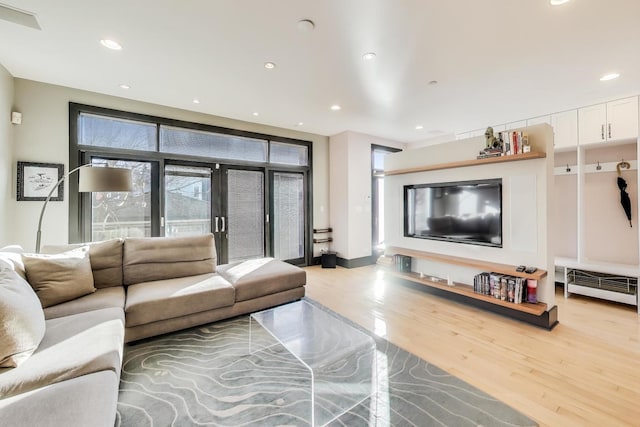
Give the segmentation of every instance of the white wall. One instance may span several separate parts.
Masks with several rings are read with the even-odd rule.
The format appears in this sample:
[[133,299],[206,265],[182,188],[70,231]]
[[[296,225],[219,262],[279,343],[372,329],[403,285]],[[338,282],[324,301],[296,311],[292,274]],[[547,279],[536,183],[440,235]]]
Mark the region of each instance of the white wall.
[[13,159],[13,126],[10,122],[10,115],[13,108],[14,96],[14,79],[0,63],[0,247],[11,244],[11,240],[10,231],[13,227],[12,221],[13,217],[13,206],[11,202],[12,194],[15,194],[13,177],[15,170]]
[[[553,184],[553,155],[549,158],[452,168],[385,176],[385,235],[388,245],[417,250],[505,264],[534,266],[548,272],[547,279],[539,283],[538,294],[539,300],[547,303],[550,309],[554,304],[554,255],[550,237],[550,215]],[[404,237],[404,185],[486,179],[502,178],[502,203],[503,247],[498,248]],[[415,168],[427,165],[474,159],[478,151],[484,147],[484,136],[391,154],[386,158],[385,171]],[[414,270],[463,283],[471,284],[473,275],[479,272],[447,264],[435,265],[421,261],[414,265]],[[546,124],[526,128],[534,151],[553,153],[553,130]]]
[[[174,119],[244,130],[279,136],[313,141],[313,227],[325,227],[329,225],[328,198],[328,138],[323,136],[230,119],[79,90],[21,79],[15,79],[15,108],[23,113],[23,124],[15,129],[15,146],[14,161],[27,161],[63,163],[68,171],[69,127],[69,102],[73,102]],[[10,208],[15,209],[15,225],[11,236],[12,242],[20,244],[28,250],[34,249],[37,222],[42,202],[16,202],[15,197],[9,202]],[[50,202],[43,224],[42,245],[68,242],[68,186],[65,186],[65,202]]]
[[372,215],[371,186],[371,145],[378,145],[404,149],[406,144],[369,135],[348,131],[330,137],[330,192],[331,220],[334,240],[330,248],[338,253],[338,257],[348,260],[371,256]]
[[406,147],[407,150],[411,150],[425,147],[440,144],[449,142],[455,140],[455,134],[445,134],[420,141],[412,142],[407,144]]

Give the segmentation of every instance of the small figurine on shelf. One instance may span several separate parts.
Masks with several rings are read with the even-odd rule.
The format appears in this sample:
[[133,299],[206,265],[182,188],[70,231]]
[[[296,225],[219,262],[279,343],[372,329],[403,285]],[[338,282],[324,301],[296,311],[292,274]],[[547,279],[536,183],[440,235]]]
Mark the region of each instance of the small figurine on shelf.
[[479,152],[478,159],[481,159],[491,157],[498,157],[503,155],[503,150],[502,141],[494,135],[492,127],[488,127],[484,134],[486,142],[485,148]]
[[500,148],[501,144],[499,139],[498,138],[494,136],[494,132],[492,127],[488,127],[485,132],[486,148],[484,149],[488,150],[493,149]]

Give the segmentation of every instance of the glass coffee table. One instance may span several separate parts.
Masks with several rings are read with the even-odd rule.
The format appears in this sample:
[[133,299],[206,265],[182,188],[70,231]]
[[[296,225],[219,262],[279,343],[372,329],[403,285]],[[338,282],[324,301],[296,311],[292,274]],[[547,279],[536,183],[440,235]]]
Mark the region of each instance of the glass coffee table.
[[375,390],[375,374],[376,346],[373,338],[326,311],[304,300],[295,302],[252,314],[250,318],[250,353],[266,349],[264,341],[253,339],[257,328],[264,328],[276,341],[280,344],[309,370],[311,377],[311,426],[323,426],[330,422],[359,404],[371,396]]

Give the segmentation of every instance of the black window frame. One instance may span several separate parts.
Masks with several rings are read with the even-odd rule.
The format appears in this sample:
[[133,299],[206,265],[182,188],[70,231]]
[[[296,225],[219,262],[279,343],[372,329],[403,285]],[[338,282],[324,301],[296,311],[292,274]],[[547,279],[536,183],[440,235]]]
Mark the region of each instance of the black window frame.
[[[69,102],[69,170],[89,162],[91,157],[115,158],[128,160],[157,162],[157,178],[159,194],[164,194],[164,163],[206,164],[213,165],[218,164],[252,168],[257,167],[263,169],[267,178],[271,171],[296,172],[303,172],[306,179],[305,252],[305,265],[311,265],[313,256],[312,235],[313,213],[313,145],[311,141],[291,138],[238,129],[125,111],[73,102]],[[159,152],[160,144],[160,129],[162,125],[227,135],[268,140],[267,162],[246,161]],[[82,113],[132,121],[156,124],[156,136],[155,151],[134,150],[84,145],[79,145],[78,122]],[[68,238],[70,243],[89,241],[90,233],[87,229],[87,205],[90,209],[89,194],[78,193],[78,175],[74,174],[68,178],[69,192]],[[275,142],[306,146],[308,155],[308,165],[303,166],[269,163],[271,142]],[[155,235],[160,235],[160,219],[165,205],[161,196],[152,205],[152,229]],[[269,224],[265,228],[265,243],[269,248],[270,244]],[[265,208],[269,209],[270,194],[265,185]],[[155,211],[158,224],[153,224]]]

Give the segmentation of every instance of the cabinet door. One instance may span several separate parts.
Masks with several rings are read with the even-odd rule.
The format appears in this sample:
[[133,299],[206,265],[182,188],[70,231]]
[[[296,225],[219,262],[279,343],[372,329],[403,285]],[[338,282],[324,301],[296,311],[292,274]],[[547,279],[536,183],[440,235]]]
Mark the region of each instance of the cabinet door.
[[536,118],[527,119],[526,124],[528,126],[545,123],[547,124],[551,124],[551,116],[549,115],[544,115],[546,116],[534,117]]
[[513,122],[506,124],[506,130],[513,130],[525,127],[527,126],[526,120],[520,120],[522,121]]
[[636,139],[638,135],[638,97],[632,97],[607,103],[607,127],[606,131],[608,140]]
[[577,110],[573,110],[555,114],[551,116],[551,120],[554,131],[554,148],[568,148],[570,147],[575,148],[578,144],[578,115]]
[[582,145],[593,143],[604,142],[606,138],[606,134],[605,130],[606,124],[606,104],[599,104],[591,106],[578,109],[578,128],[579,144]]

